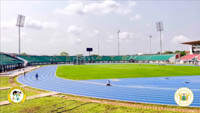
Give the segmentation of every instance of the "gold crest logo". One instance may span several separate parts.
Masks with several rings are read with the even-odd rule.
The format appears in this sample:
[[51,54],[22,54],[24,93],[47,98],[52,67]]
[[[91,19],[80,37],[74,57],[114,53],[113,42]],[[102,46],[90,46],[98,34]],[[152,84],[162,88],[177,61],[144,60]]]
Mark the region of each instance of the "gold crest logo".
[[192,91],[188,88],[184,88],[186,87],[182,88],[181,88],[176,91],[174,98],[176,102],[179,106],[189,106],[193,101],[194,96],[193,95]]
[[14,104],[18,103],[16,104],[20,103],[23,103],[25,101],[26,97],[26,95],[24,91],[21,87],[13,87],[15,88],[11,88],[9,91],[8,95],[8,99],[10,103],[16,103]]

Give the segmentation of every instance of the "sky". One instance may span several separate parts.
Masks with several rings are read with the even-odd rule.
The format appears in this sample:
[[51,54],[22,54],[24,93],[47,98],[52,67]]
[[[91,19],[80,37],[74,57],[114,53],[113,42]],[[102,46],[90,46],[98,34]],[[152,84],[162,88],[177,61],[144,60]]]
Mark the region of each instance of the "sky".
[[[1,51],[7,53],[18,53],[18,28],[16,24],[18,14],[21,14],[25,16],[25,24],[23,28],[21,28],[21,51],[33,55],[58,55],[63,51],[67,52],[71,55],[81,54],[88,55],[86,48],[88,47],[92,47],[94,51],[90,54],[109,55],[118,55],[118,30],[120,30],[119,36],[120,38],[120,55],[130,55],[139,53],[155,53],[160,51],[160,34],[156,29],[156,22],[162,21],[164,30],[162,34],[163,51],[190,50],[188,45],[179,44],[182,42],[189,41],[200,40],[200,1],[194,0],[164,0],[160,1],[156,0],[138,0],[134,1],[130,0],[89,0],[91,1],[83,0],[58,0],[60,1],[52,0],[19,0],[0,0],[0,41]],[[150,51],[150,41],[149,36],[152,35],[151,44],[152,50]]]

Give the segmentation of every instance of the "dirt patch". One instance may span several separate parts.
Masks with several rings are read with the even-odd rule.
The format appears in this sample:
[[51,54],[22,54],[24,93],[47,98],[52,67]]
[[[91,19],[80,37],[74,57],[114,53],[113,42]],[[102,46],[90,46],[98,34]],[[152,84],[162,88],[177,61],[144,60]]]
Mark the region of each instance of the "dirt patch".
[[200,109],[196,108],[188,108],[184,107],[182,108],[174,107],[158,105],[142,104],[140,103],[126,102],[115,101],[102,99],[89,98],[85,97],[72,96],[68,95],[67,96],[59,95],[53,95],[56,96],[62,97],[68,100],[74,100],[86,102],[90,102],[102,104],[117,105],[117,106],[132,107],[137,108],[146,109],[161,110],[178,112],[189,113],[200,113]]
[[37,90],[36,90],[26,87],[22,88],[25,89],[27,91],[34,92],[40,94],[45,92]]
[[34,106],[36,107],[26,108],[20,111],[22,113],[33,113],[39,110],[40,108],[40,106]]
[[9,78],[9,82],[12,86],[16,87],[14,86],[18,86],[18,84],[16,82],[15,84],[14,77],[11,77]]

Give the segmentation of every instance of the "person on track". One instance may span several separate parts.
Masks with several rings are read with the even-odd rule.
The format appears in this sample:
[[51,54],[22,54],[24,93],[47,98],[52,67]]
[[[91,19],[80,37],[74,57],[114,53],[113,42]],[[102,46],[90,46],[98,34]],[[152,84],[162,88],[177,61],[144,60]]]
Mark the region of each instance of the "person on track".
[[23,70],[24,78],[26,75],[26,73],[24,69]]
[[38,73],[36,73],[35,78],[36,76],[36,80],[38,80],[38,76],[39,78]]
[[108,80],[106,86],[111,86],[110,81],[111,80]]

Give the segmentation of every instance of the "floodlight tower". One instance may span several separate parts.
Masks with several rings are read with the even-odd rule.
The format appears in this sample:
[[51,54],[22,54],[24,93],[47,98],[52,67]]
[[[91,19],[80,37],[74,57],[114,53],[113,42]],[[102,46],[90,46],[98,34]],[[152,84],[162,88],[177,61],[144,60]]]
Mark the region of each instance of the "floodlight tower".
[[160,31],[160,54],[162,54],[162,37],[161,39],[162,34],[161,33],[164,29],[163,28],[163,24],[161,20],[160,22],[156,22],[156,28],[159,33]]
[[24,27],[25,18],[26,17],[22,15],[18,15],[17,23],[16,26],[18,26],[19,38],[19,49],[18,47],[19,51],[18,49],[19,55],[21,52],[21,45],[20,32],[20,27]]
[[120,30],[118,30],[117,34],[118,32],[118,57],[120,54],[120,44],[119,40],[120,42],[119,36]]
[[150,44],[149,52],[151,55],[152,52],[151,47],[151,43],[152,35],[149,36]]

